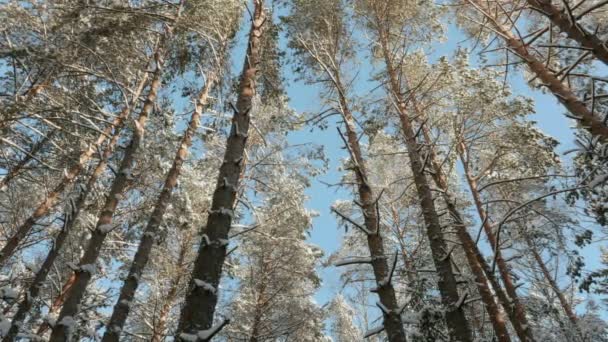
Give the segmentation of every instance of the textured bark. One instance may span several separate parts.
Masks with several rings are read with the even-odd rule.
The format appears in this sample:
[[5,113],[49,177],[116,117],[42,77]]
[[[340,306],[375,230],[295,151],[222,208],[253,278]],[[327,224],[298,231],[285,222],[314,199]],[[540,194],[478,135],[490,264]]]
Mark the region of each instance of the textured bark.
[[[218,287],[226,254],[228,234],[231,226],[235,201],[241,173],[244,168],[244,155],[250,121],[250,112],[255,91],[255,87],[257,68],[260,62],[260,51],[262,28],[265,18],[262,0],[254,0],[254,7],[251,28],[249,33],[248,46],[239,85],[237,102],[222,164],[220,168],[218,178],[206,227],[202,232],[206,236],[201,242],[194,266],[184,306],[181,312],[177,336],[178,340],[181,333],[195,334],[199,331],[209,329],[212,325],[217,299]],[[214,292],[195,284],[200,281],[204,281],[214,287]]]
[[541,271],[545,279],[549,284],[552,290],[557,297],[561,305],[564,312],[572,324],[576,329],[579,335],[583,336],[580,329],[578,318],[572,307],[568,301],[552,276],[549,270],[538,251],[535,244],[529,237],[524,234],[524,238],[528,247]]
[[36,154],[49,142],[55,134],[56,134],[57,130],[52,130],[33,146],[29,152],[12,168],[10,170],[0,182],[0,189],[1,189],[8,185],[14,178],[18,176],[32,159],[35,159]]
[[394,288],[391,281],[386,281],[389,275],[389,267],[384,249],[383,239],[379,231],[379,220],[376,209],[376,199],[369,183],[365,160],[364,160],[358,138],[353,117],[344,94],[344,89],[338,75],[334,75],[335,83],[339,98],[340,108],[346,129],[346,135],[348,146],[354,165],[359,200],[363,214],[365,227],[370,234],[367,234],[368,247],[372,261],[372,266],[377,286],[377,293],[381,302],[390,312],[383,312],[383,325],[389,341],[406,341],[406,336],[401,319],[401,315]]
[[[40,203],[34,211],[17,229],[15,234],[9,238],[7,242],[0,252],[0,268],[6,265],[7,262],[14,253],[20,243],[27,235],[38,221],[49,213],[49,212],[57,203],[65,189],[75,180],[95,153],[111,134],[113,130],[123,125],[125,120],[130,115],[131,107],[127,105],[113,121],[112,124],[105,128],[103,132],[94,143],[89,145],[85,152],[80,155],[78,162],[65,171],[63,177],[51,192],[47,194],[45,200]],[[147,82],[147,76],[144,76],[140,82],[134,93],[133,98],[138,98]]]
[[449,193],[449,189],[446,176],[440,164],[435,150],[432,144],[431,136],[428,127],[423,123],[422,131],[424,139],[428,147],[429,160],[433,169],[432,177],[437,187],[442,191],[444,200],[447,208],[454,222],[453,226],[462,245],[463,250],[469,266],[475,278],[475,283],[496,335],[498,341],[503,342],[509,342],[511,339],[506,326],[504,310],[495,300],[492,290],[489,286],[489,282],[482,265],[485,262],[477,246],[474,242],[467,230],[459,210],[455,206],[454,201]]
[[[104,152],[104,154],[90,176],[84,189],[77,198],[70,213],[66,214],[66,219],[62,228],[55,238],[53,245],[49,251],[45,260],[36,274],[33,281],[29,286],[27,294],[20,304],[17,311],[12,319],[11,328],[3,340],[3,342],[10,342],[14,341],[18,333],[19,328],[37,298],[42,287],[47,277],[67,238],[72,230],[81,210],[84,206],[87,198],[94,186],[97,180],[104,170],[107,165],[107,161],[112,153],[120,135],[121,127],[117,127],[111,140]],[[64,285],[60,294],[49,309],[49,313],[55,313],[63,302],[64,297],[73,282],[69,281]],[[38,331],[39,336],[47,329],[48,324],[43,324]],[[73,276],[69,278],[73,281]]]
[[208,94],[215,81],[215,76],[209,76],[205,85],[199,94],[195,107],[188,126],[182,137],[181,142],[177,151],[171,168],[167,174],[164,184],[140,241],[137,251],[134,257],[127,277],[121,289],[118,300],[114,307],[112,315],[102,340],[103,342],[119,341],[120,334],[130,311],[130,304],[133,300],[138,286],[140,278],[149,259],[162,220],[171,199],[172,191],[176,187],[178,178],[188,153],[188,150],[192,143],[192,139],[199,125],[201,115],[207,103]]
[[533,7],[539,10],[541,13],[549,18],[551,22],[569,37],[579,43],[581,47],[588,49],[598,59],[608,65],[608,47],[604,41],[596,34],[591,33],[576,21],[581,18],[574,15],[572,19],[565,8],[561,9],[553,5],[551,0],[528,0],[528,3]]
[[177,297],[180,287],[181,282],[186,274],[185,272],[187,268],[186,257],[191,246],[192,234],[188,234],[182,242],[180,251],[176,265],[178,269],[173,279],[169,290],[164,298],[165,300],[162,306],[157,319],[154,323],[152,334],[150,341],[153,342],[161,342],[165,334],[166,326],[170,311]]
[[608,141],[608,127],[597,117],[587,107],[584,102],[580,100],[566,84],[559,80],[557,76],[546,67],[543,62],[538,59],[531,54],[525,44],[519,39],[504,25],[499,23],[498,18],[491,14],[491,10],[485,11],[481,1],[477,0],[467,0],[488,19],[495,31],[496,30],[506,43],[508,47],[516,53],[525,62],[528,67],[556,97],[577,119],[579,126],[585,129],[592,135],[597,136],[604,142]]
[[438,277],[438,285],[443,305],[446,309],[446,321],[451,339],[455,341],[472,341],[472,336],[462,305],[457,305],[460,299],[457,282],[452,268],[447,245],[444,239],[441,226],[430,187],[424,172],[424,165],[411,120],[408,116],[408,111],[402,94],[397,71],[393,65],[388,45],[389,38],[387,33],[380,28],[378,34],[385,63],[388,80],[387,84],[390,92],[396,101],[401,128],[404,137],[412,173],[422,212],[431,249],[431,253]]
[[95,265],[105,239],[108,233],[106,227],[112,224],[113,215],[128,183],[135,159],[135,155],[141,144],[147,119],[152,110],[160,87],[163,62],[161,49],[160,45],[155,53],[156,66],[147,97],[139,116],[130,143],[124,151],[124,155],[117,174],[113,182],[105,203],[99,216],[98,221],[86,248],[85,252],[79,263],[78,267],[74,272],[75,278],[74,283],[68,293],[49,341],[56,342],[70,340],[71,331],[70,327],[61,321],[66,317],[74,317],[78,312],[79,305],[85,293],[86,288],[92,277],[91,273],[81,267],[85,265]]
[[502,256],[500,247],[497,243],[496,237],[493,231],[492,223],[485,210],[478,189],[476,178],[471,174],[469,166],[468,159],[465,155],[465,148],[464,143],[460,143],[457,148],[471,194],[472,194],[475,206],[482,224],[483,229],[493,251],[500,275],[510,300],[511,305],[507,307],[507,311],[513,311],[515,319],[513,325],[519,337],[523,341],[534,341],[532,332],[528,323],[525,308],[518,295],[507,264]]

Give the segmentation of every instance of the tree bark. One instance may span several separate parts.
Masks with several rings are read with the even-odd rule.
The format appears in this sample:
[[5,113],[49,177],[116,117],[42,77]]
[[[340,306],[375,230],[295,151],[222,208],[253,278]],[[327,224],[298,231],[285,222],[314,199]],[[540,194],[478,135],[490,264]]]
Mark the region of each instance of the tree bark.
[[[0,252],[0,268],[4,267],[19,245],[22,240],[26,237],[38,220],[47,215],[52,208],[56,205],[60,197],[68,185],[72,183],[84,168],[97,150],[106,140],[111,134],[113,130],[123,125],[125,120],[129,115],[131,110],[131,106],[127,106],[122,111],[113,121],[112,124],[105,128],[103,132],[93,144],[89,144],[88,148],[80,156],[78,162],[65,171],[61,180],[50,193],[46,195],[46,199],[40,203],[34,211],[19,227],[14,235],[9,238],[7,242]],[[137,99],[141,93],[147,81],[147,74],[145,74],[134,93],[133,99]]]
[[207,103],[208,94],[215,82],[215,76],[210,75],[207,80],[197,99],[196,105],[187,128],[183,135],[180,145],[176,153],[172,166],[167,175],[164,184],[140,241],[137,251],[134,257],[127,277],[124,282],[117,302],[114,307],[113,312],[102,340],[104,342],[119,341],[120,334],[130,311],[130,305],[134,298],[139,282],[140,278],[149,259],[162,220],[171,199],[172,191],[176,187],[178,178],[188,153],[188,150],[192,143],[192,139],[198,127],[202,113]]
[[545,279],[549,284],[552,290],[557,297],[566,315],[571,323],[576,329],[578,334],[582,337],[583,335],[580,329],[578,318],[569,302],[561,290],[552,276],[548,268],[537,249],[535,243],[525,234],[523,234],[527,245],[532,255],[540,269]]
[[147,97],[139,116],[130,143],[125,150],[118,172],[113,182],[105,203],[84,254],[79,263],[78,267],[74,272],[75,279],[73,285],[69,291],[50,338],[50,342],[56,342],[69,340],[72,328],[69,323],[63,322],[63,320],[76,319],[74,316],[78,313],[78,307],[85,293],[86,288],[92,277],[91,270],[95,265],[105,238],[109,232],[115,210],[128,183],[135,159],[135,155],[141,144],[147,119],[153,108],[161,83],[162,69],[163,63],[161,42],[154,55],[156,66]]
[[[254,0],[254,7],[251,28],[249,34],[248,45],[238,90],[238,97],[222,165],[220,167],[217,184],[214,193],[206,227],[203,231],[203,236],[195,262],[184,306],[181,312],[177,336],[178,341],[182,333],[190,334],[211,328],[218,297],[218,287],[226,254],[228,234],[231,226],[239,181],[241,173],[244,168],[244,156],[250,121],[250,114],[255,88],[257,68],[261,60],[260,51],[265,17],[263,7],[263,0]],[[210,286],[196,286],[202,281]]]
[[554,73],[547,69],[543,62],[539,60],[530,54],[525,44],[512,33],[506,26],[499,23],[497,18],[484,9],[479,0],[467,0],[480,12],[487,18],[493,27],[503,39],[511,50],[512,50],[524,61],[529,68],[557,98],[577,119],[579,126],[586,130],[593,136],[597,136],[604,142],[608,141],[608,127],[588,109],[584,102],[579,99],[568,86],[558,79]]
[[456,279],[453,272],[447,245],[443,237],[443,233],[429,184],[424,172],[425,166],[419,152],[419,145],[416,140],[416,136],[402,95],[397,72],[393,65],[388,46],[388,33],[379,28],[378,34],[387,73],[389,90],[396,102],[401,129],[404,136],[411,169],[419,199],[430,245],[433,260],[438,276],[438,285],[443,305],[446,309],[446,320],[451,338],[456,341],[472,341],[472,335],[462,305],[457,305],[460,301]]
[[368,232],[367,237],[368,247],[372,261],[372,266],[377,286],[377,292],[381,302],[390,312],[383,312],[383,325],[389,341],[406,341],[406,336],[401,319],[401,315],[395,292],[391,279],[387,279],[389,275],[389,267],[386,256],[383,239],[379,230],[379,220],[376,209],[376,199],[369,183],[365,160],[364,160],[356,131],[354,120],[346,99],[343,87],[338,74],[334,76],[339,98],[340,109],[346,129],[346,135],[351,156],[354,165],[359,200],[364,219],[364,223]]
[[[19,327],[23,322],[36,299],[51,269],[74,225],[77,220],[80,213],[86,202],[88,196],[92,190],[97,180],[104,170],[107,165],[107,161],[112,153],[120,135],[121,125],[115,131],[98,164],[91,174],[83,191],[81,191],[74,204],[70,213],[66,213],[66,218],[62,228],[55,238],[53,245],[49,251],[45,260],[36,274],[26,293],[26,295],[12,319],[11,328],[3,340],[3,342],[10,342],[14,341],[18,333]],[[55,312],[60,307],[66,292],[72,282],[68,281],[62,289],[60,295],[49,309],[49,313]],[[47,324],[43,324],[37,333],[40,335],[46,330]]]
[[161,342],[165,334],[166,326],[170,311],[177,296],[179,291],[181,282],[184,277],[186,269],[186,257],[191,246],[192,234],[188,234],[181,243],[181,247],[177,262],[178,269],[172,281],[170,289],[165,297],[165,301],[160,311],[158,319],[154,323],[152,335],[150,341],[153,342]]
[[471,174],[468,159],[465,155],[465,146],[463,142],[460,142],[457,148],[471,194],[472,194],[476,209],[482,224],[483,229],[494,253],[499,272],[509,298],[512,305],[507,306],[507,310],[513,312],[515,319],[513,323],[515,330],[522,341],[534,341],[532,332],[528,323],[525,308],[518,295],[507,264],[502,256],[500,247],[497,243],[496,237],[493,231],[492,223],[485,210],[479,193],[476,178]]
[[567,34],[569,38],[574,40],[579,43],[581,47],[588,49],[595,57],[607,65],[608,65],[608,48],[605,43],[600,37],[595,34],[589,32],[581,25],[576,21],[580,18],[577,16],[570,17],[565,8],[563,9],[558,8],[551,3],[551,0],[528,0],[528,3],[544,15],[549,18],[550,21],[563,32]]
[[0,189],[1,189],[8,185],[14,178],[18,176],[32,159],[35,159],[36,154],[48,143],[57,132],[58,130],[54,129],[43,137],[41,140],[34,144],[30,151],[10,170],[0,182]]
[[[462,245],[463,250],[468,263],[475,278],[475,282],[476,286],[491,322],[497,338],[501,342],[507,342],[511,341],[505,321],[505,313],[503,309],[495,300],[492,290],[489,286],[489,281],[481,264],[485,262],[481,253],[468,232],[461,215],[449,193],[449,189],[446,176],[442,169],[432,143],[431,135],[427,126],[423,123],[422,131],[424,139],[428,147],[429,159],[433,169],[432,178],[439,189],[442,190],[444,200],[447,208],[454,222],[453,226]],[[415,103],[416,111],[418,112],[417,107]]]

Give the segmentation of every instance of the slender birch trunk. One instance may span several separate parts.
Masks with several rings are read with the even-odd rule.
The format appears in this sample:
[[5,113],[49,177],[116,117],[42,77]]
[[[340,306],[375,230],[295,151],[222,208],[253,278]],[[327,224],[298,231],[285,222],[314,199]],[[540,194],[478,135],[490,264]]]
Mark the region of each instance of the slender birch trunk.
[[[17,312],[12,318],[11,327],[9,331],[2,342],[10,342],[14,341],[18,333],[19,328],[24,321],[28,313],[38,296],[43,284],[47,277],[67,238],[72,230],[85,203],[88,196],[92,190],[95,184],[107,165],[107,161],[112,153],[120,135],[121,127],[119,126],[115,131],[111,140],[106,148],[102,157],[90,176],[84,189],[79,195],[71,208],[71,212],[67,213],[62,229],[57,235],[48,254],[29,287],[25,297],[19,305]],[[63,302],[64,295],[72,283],[68,280],[62,289],[60,295],[54,302],[49,310],[49,314],[56,312]],[[43,324],[38,331],[37,335],[41,335],[47,328],[49,324]]]
[[608,47],[604,41],[596,34],[590,32],[577,22],[580,16],[570,15],[565,8],[559,8],[553,5],[551,0],[528,0],[528,3],[536,10],[547,17],[553,25],[559,28],[561,32],[566,33],[569,38],[575,40],[582,47],[589,51],[598,59],[608,65]]
[[54,129],[46,135],[32,147],[30,151],[10,170],[0,182],[0,189],[1,189],[8,185],[13,179],[19,175],[31,160],[36,158],[36,154],[48,143],[57,132],[58,130]]
[[[38,221],[49,213],[49,212],[57,203],[65,189],[75,180],[95,153],[111,134],[113,130],[123,125],[125,120],[129,115],[132,107],[127,105],[108,127],[106,127],[102,133],[93,144],[89,144],[88,148],[80,156],[78,162],[65,171],[63,177],[55,187],[37,207],[34,211],[19,227],[14,235],[9,238],[7,242],[0,252],[0,268],[4,266],[18,247],[20,243],[27,235]],[[147,82],[147,74],[144,75],[134,93],[133,98],[138,98]]]
[[74,283],[68,293],[50,338],[50,342],[56,342],[69,340],[73,329],[72,325],[74,321],[87,286],[92,277],[92,273],[106,236],[112,229],[112,221],[114,213],[128,183],[135,159],[135,155],[141,144],[147,119],[153,108],[161,82],[163,60],[161,42],[154,55],[156,67],[146,100],[138,118],[135,122],[135,127],[131,141],[125,150],[118,172],[113,182],[105,203],[84,254],[79,263],[78,267],[74,272]]
[[218,287],[226,254],[228,234],[231,226],[240,176],[244,168],[244,157],[250,121],[250,115],[255,88],[257,68],[261,60],[260,49],[263,24],[265,20],[263,5],[263,0],[254,0],[254,9],[247,50],[238,90],[238,97],[222,165],[220,167],[217,184],[213,195],[211,208],[206,227],[203,231],[203,236],[195,262],[184,306],[181,312],[177,335],[179,340],[181,334],[196,334],[200,331],[211,328],[218,297]]
[[172,166],[167,175],[164,184],[140,241],[137,251],[134,257],[127,277],[121,289],[118,300],[114,307],[113,312],[102,340],[104,342],[119,341],[120,335],[130,311],[130,304],[133,300],[138,286],[140,278],[149,259],[163,217],[169,204],[173,189],[176,187],[178,178],[188,153],[188,150],[192,143],[192,139],[199,125],[200,118],[207,103],[208,94],[215,82],[215,76],[210,75],[207,80],[196,101],[195,107],[188,126],[184,133],[179,147],[176,153]]
[[528,51],[528,47],[509,30],[506,25],[500,23],[496,17],[490,11],[483,8],[481,0],[466,0],[488,19],[493,28],[502,38],[510,49],[516,53],[526,64],[529,68],[542,82],[572,114],[577,120],[582,128],[586,130],[592,135],[597,136],[603,141],[608,141],[608,126],[606,125],[587,108],[586,104],[577,97],[572,90],[544,65],[544,62],[536,58]]
[[[387,73],[387,84],[390,94],[395,100],[402,131],[404,136],[411,169],[419,199],[430,245],[433,260],[438,276],[438,285],[443,305],[446,309],[446,320],[451,338],[456,341],[472,341],[471,331],[461,304],[461,297],[458,292],[458,287],[451,263],[447,245],[444,239],[441,226],[430,187],[424,172],[425,168],[411,120],[408,115],[408,111],[402,95],[397,71],[394,67],[388,45],[388,33],[379,26],[378,34]],[[377,22],[382,23],[381,19],[377,17]]]
[[506,308],[514,313],[515,320],[514,327],[518,335],[522,341],[533,341],[534,339],[529,325],[527,319],[525,307],[520,300],[516,290],[516,287],[511,276],[508,265],[502,256],[500,247],[497,243],[490,218],[485,210],[479,193],[476,179],[471,173],[468,161],[468,157],[465,156],[465,148],[464,143],[460,142],[457,148],[458,152],[468,185],[474,201],[475,206],[482,224],[483,229],[490,244],[496,260],[501,278],[505,287],[506,292],[509,297],[511,305]]

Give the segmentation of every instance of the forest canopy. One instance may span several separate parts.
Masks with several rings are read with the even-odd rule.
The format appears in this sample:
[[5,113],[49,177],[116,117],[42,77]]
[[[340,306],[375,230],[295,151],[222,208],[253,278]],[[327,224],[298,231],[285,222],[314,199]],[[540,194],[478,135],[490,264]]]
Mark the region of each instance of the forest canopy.
[[608,342],[608,45],[608,0],[1,0],[0,11],[0,341],[198,341],[299,342],[404,341]]

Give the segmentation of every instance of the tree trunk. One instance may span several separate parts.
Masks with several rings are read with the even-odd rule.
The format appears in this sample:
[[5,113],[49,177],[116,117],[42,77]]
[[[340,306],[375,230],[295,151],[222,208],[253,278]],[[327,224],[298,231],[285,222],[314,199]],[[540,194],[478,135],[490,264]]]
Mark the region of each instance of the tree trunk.
[[484,10],[479,0],[468,0],[476,9],[484,15],[510,48],[523,60],[530,69],[557,98],[577,119],[579,126],[585,129],[592,135],[597,136],[604,142],[608,141],[608,127],[588,109],[584,102],[579,99],[568,86],[558,79],[554,73],[547,69],[543,62],[539,60],[530,54],[525,44],[519,39],[504,25],[500,24],[495,16],[491,15],[489,11]]
[[[231,226],[239,181],[244,165],[243,161],[250,121],[250,114],[255,88],[257,67],[261,60],[260,51],[262,28],[265,18],[263,7],[263,0],[254,0],[254,9],[247,50],[238,90],[238,97],[222,165],[220,167],[217,184],[213,195],[211,208],[195,262],[184,306],[181,312],[177,335],[178,340],[181,333],[189,334],[208,329],[212,326],[215,309],[218,297],[218,287],[226,254],[228,234]],[[198,286],[202,281],[206,286]]]
[[[506,325],[505,318],[505,313],[502,307],[496,303],[492,290],[488,285],[489,282],[482,265],[483,257],[468,232],[461,215],[454,203],[455,203],[449,193],[447,178],[442,169],[432,143],[431,135],[427,126],[423,122],[422,131],[424,139],[428,147],[429,159],[433,169],[432,177],[437,187],[442,191],[444,200],[448,210],[454,222],[453,226],[461,243],[468,263],[475,278],[475,283],[483,303],[488,314],[497,338],[501,342],[507,342],[511,341]],[[416,104],[414,104],[417,112],[418,112]]]
[[478,190],[476,178],[471,175],[468,161],[468,157],[465,157],[465,148],[464,143],[460,142],[457,148],[471,194],[472,194],[477,211],[482,224],[483,229],[494,253],[496,262],[506,291],[512,304],[511,306],[507,306],[507,310],[513,312],[515,319],[513,323],[515,330],[522,341],[534,341],[532,332],[528,323],[524,305],[522,304],[516,291],[516,287],[511,277],[508,265],[501,255],[501,249],[497,242],[490,219],[485,210]]
[[104,241],[111,228],[113,216],[119,201],[129,181],[135,158],[136,153],[142,142],[146,121],[153,108],[161,82],[163,61],[160,44],[155,53],[156,66],[148,95],[136,123],[131,141],[125,150],[118,173],[113,182],[105,203],[84,254],[79,263],[78,267],[74,272],[75,279],[73,285],[69,291],[50,338],[50,342],[56,342],[69,340],[72,328],[70,324],[70,320],[77,320],[75,316],[78,312],[79,305],[85,293],[86,288],[92,277],[92,272]]
[[[184,277],[187,268],[185,259],[191,246],[192,234],[188,234],[182,242],[180,251],[177,262],[178,270],[175,274],[175,276],[172,280],[171,286],[165,298],[165,302],[161,308],[158,319],[154,323],[152,335],[150,341],[153,342],[161,342],[165,334],[166,326],[170,311],[177,296],[179,291],[181,282]],[[198,101],[204,107],[205,101]]]
[[[89,145],[86,151],[81,154],[77,163],[71,166],[69,170],[65,170],[63,177],[61,180],[50,193],[46,195],[46,199],[40,203],[31,215],[23,222],[14,235],[9,238],[7,242],[0,252],[0,268],[6,265],[7,262],[14,253],[20,243],[27,235],[40,218],[45,217],[56,204],[66,187],[74,181],[97,150],[106,141],[107,137],[111,135],[112,131],[123,125],[125,120],[130,115],[131,106],[127,106],[122,111],[113,121],[112,124],[105,128],[103,132],[98,138],[95,143]],[[147,81],[147,74],[145,74],[134,93],[133,98],[137,99],[141,93]]]
[[458,292],[458,288],[455,276],[453,272],[447,245],[443,237],[443,233],[429,184],[424,173],[425,166],[419,152],[419,145],[416,140],[416,136],[402,95],[397,72],[392,63],[388,46],[388,38],[387,33],[380,30],[379,38],[387,72],[389,91],[396,101],[402,132],[404,136],[411,168],[423,215],[424,221],[427,227],[426,231],[430,244],[433,261],[438,275],[438,285],[441,296],[442,302],[446,309],[446,320],[451,338],[456,341],[472,341],[471,332],[462,305],[459,305],[461,297]]
[[[107,161],[112,153],[120,135],[121,127],[119,126],[116,130],[101,159],[89,178],[84,191],[81,191],[70,212],[66,214],[64,225],[55,238],[53,245],[49,251],[45,260],[36,274],[33,281],[29,287],[27,294],[24,299],[20,304],[16,313],[12,319],[11,328],[3,340],[3,342],[10,342],[14,341],[18,333],[19,327],[23,322],[39,294],[45,280],[61,250],[74,225],[77,220],[81,210],[85,205],[87,197],[92,190],[97,180],[104,170],[107,165]],[[61,305],[66,292],[72,283],[69,279],[62,289],[60,295],[49,309],[49,313],[56,312]],[[37,333],[40,335],[46,330],[47,324],[43,324]]]
[[57,132],[58,130],[54,129],[46,135],[32,147],[30,151],[10,170],[0,182],[0,190],[6,186],[17,176],[22,172],[24,167],[33,159],[35,159],[36,154],[48,143]]
[[570,321],[577,331],[578,335],[582,337],[583,335],[580,329],[578,318],[569,302],[555,281],[546,265],[538,251],[534,242],[525,234],[523,234],[527,245],[542,273],[545,279],[549,284],[552,290],[557,297],[561,305],[564,312]]
[[394,288],[389,277],[389,267],[385,253],[383,240],[379,230],[379,220],[376,209],[376,199],[368,180],[366,164],[361,151],[353,117],[347,102],[339,75],[334,75],[335,81],[339,98],[340,108],[346,129],[346,135],[348,146],[355,169],[355,174],[358,186],[358,195],[364,219],[364,223],[368,232],[367,237],[368,247],[372,261],[372,265],[377,287],[377,292],[381,302],[390,312],[383,312],[383,325],[389,341],[406,341],[406,336],[401,319],[401,315]]
[[163,217],[171,199],[172,192],[175,187],[183,165],[188,154],[188,150],[192,143],[192,138],[198,127],[201,115],[207,103],[208,94],[215,82],[215,77],[211,75],[207,80],[205,85],[199,94],[195,107],[188,126],[184,133],[179,147],[176,153],[172,166],[167,175],[164,184],[140,241],[137,251],[134,257],[127,277],[121,289],[117,303],[115,304],[113,312],[102,340],[104,342],[119,341],[120,334],[130,311],[130,305],[134,298],[139,282],[140,278],[149,259]]
[[608,48],[599,36],[589,32],[581,25],[576,21],[581,18],[578,15],[571,18],[566,10],[558,8],[552,4],[550,0],[528,0],[528,3],[542,14],[549,18],[551,22],[563,32],[567,34],[569,38],[574,40],[579,43],[581,47],[588,49],[595,57],[607,65],[608,65]]

